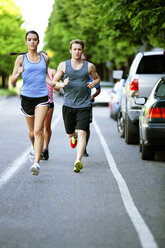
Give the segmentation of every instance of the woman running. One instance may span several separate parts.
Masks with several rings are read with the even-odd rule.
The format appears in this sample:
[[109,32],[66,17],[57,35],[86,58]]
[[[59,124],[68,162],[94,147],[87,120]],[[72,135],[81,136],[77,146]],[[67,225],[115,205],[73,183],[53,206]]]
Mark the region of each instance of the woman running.
[[[13,86],[22,74],[23,84],[21,91],[21,109],[25,116],[29,130],[29,137],[31,141],[34,152],[32,151],[30,155],[34,158],[34,162],[31,167],[31,171],[33,175],[38,175],[40,170],[40,165],[39,165],[43,143],[43,129],[44,121],[46,117],[49,107],[49,94],[47,86],[46,81],[53,87],[56,85],[49,77],[47,68],[49,63],[49,57],[45,54],[41,54],[37,52],[37,48],[39,43],[39,35],[34,31],[30,31],[26,33],[25,40],[28,49],[27,53],[19,55],[16,60],[11,78],[11,82]],[[67,82],[62,85],[63,88],[67,83]]]

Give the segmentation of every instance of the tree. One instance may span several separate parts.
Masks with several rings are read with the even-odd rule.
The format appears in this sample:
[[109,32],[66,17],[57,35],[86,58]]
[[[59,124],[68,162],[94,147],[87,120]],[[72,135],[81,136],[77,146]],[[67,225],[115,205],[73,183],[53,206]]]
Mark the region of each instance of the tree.
[[1,45],[0,54],[0,75],[2,78],[2,88],[7,87],[7,80],[6,80],[11,73],[12,71],[14,59],[13,57],[9,56],[9,53],[14,51],[15,52],[20,52],[25,51],[26,47],[25,46],[25,35],[26,31],[25,30],[21,28],[21,26],[23,22],[22,17],[20,13],[20,10],[15,4],[12,0],[0,0],[0,47]]
[[53,64],[57,66],[62,61],[68,58],[69,55],[68,48],[69,41],[75,38],[80,38],[86,43],[85,50],[92,62],[105,68],[105,63],[111,61],[111,69],[116,68],[121,68],[128,72],[129,67],[136,52],[142,49],[149,50],[156,46],[164,48],[165,30],[165,23],[164,21],[165,9],[163,0],[153,0],[149,1],[137,0],[86,0],[56,0],[54,6],[49,22],[45,37],[46,44],[46,48],[56,52],[53,58]]

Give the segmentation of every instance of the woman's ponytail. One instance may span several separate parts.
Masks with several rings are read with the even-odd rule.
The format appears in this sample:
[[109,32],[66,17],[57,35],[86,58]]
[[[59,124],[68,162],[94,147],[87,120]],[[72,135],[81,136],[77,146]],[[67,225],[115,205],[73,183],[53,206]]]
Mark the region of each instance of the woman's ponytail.
[[9,54],[10,56],[17,55],[23,55],[27,53],[27,52],[22,53],[10,52]]

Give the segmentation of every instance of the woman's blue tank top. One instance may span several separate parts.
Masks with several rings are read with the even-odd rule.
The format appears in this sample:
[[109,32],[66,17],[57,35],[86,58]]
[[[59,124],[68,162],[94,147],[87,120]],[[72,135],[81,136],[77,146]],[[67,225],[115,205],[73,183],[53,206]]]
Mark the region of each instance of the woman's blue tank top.
[[48,95],[48,89],[46,83],[46,66],[47,68],[46,62],[43,55],[41,53],[40,56],[40,61],[36,63],[33,63],[28,60],[27,54],[25,54],[23,60],[22,66],[24,66],[24,70],[22,74],[23,82],[22,90],[21,91],[21,95],[29,97],[36,97],[34,98],[42,97]]

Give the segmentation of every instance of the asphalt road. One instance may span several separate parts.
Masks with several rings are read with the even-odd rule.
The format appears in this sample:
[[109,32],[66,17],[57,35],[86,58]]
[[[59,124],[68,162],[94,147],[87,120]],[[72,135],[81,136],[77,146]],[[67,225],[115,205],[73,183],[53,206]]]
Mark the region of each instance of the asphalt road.
[[77,150],[70,148],[68,139],[65,133],[61,114],[62,98],[55,94],[55,107],[53,119],[53,132],[50,147],[50,160],[41,162],[41,170],[39,176],[32,176],[30,170],[29,154],[30,142],[28,136],[28,131],[24,117],[20,110],[20,102],[19,97],[12,97],[5,99],[0,99],[0,212],[0,248],[126,248],[165,248],[165,242],[165,179],[165,153],[157,153],[154,161],[142,161],[140,155],[138,145],[126,145],[123,139],[119,137],[115,121],[109,118],[109,108],[97,106],[93,108],[94,121],[91,125],[91,137],[87,149],[90,156],[82,160],[84,167],[81,173],[76,174],[72,171]]

